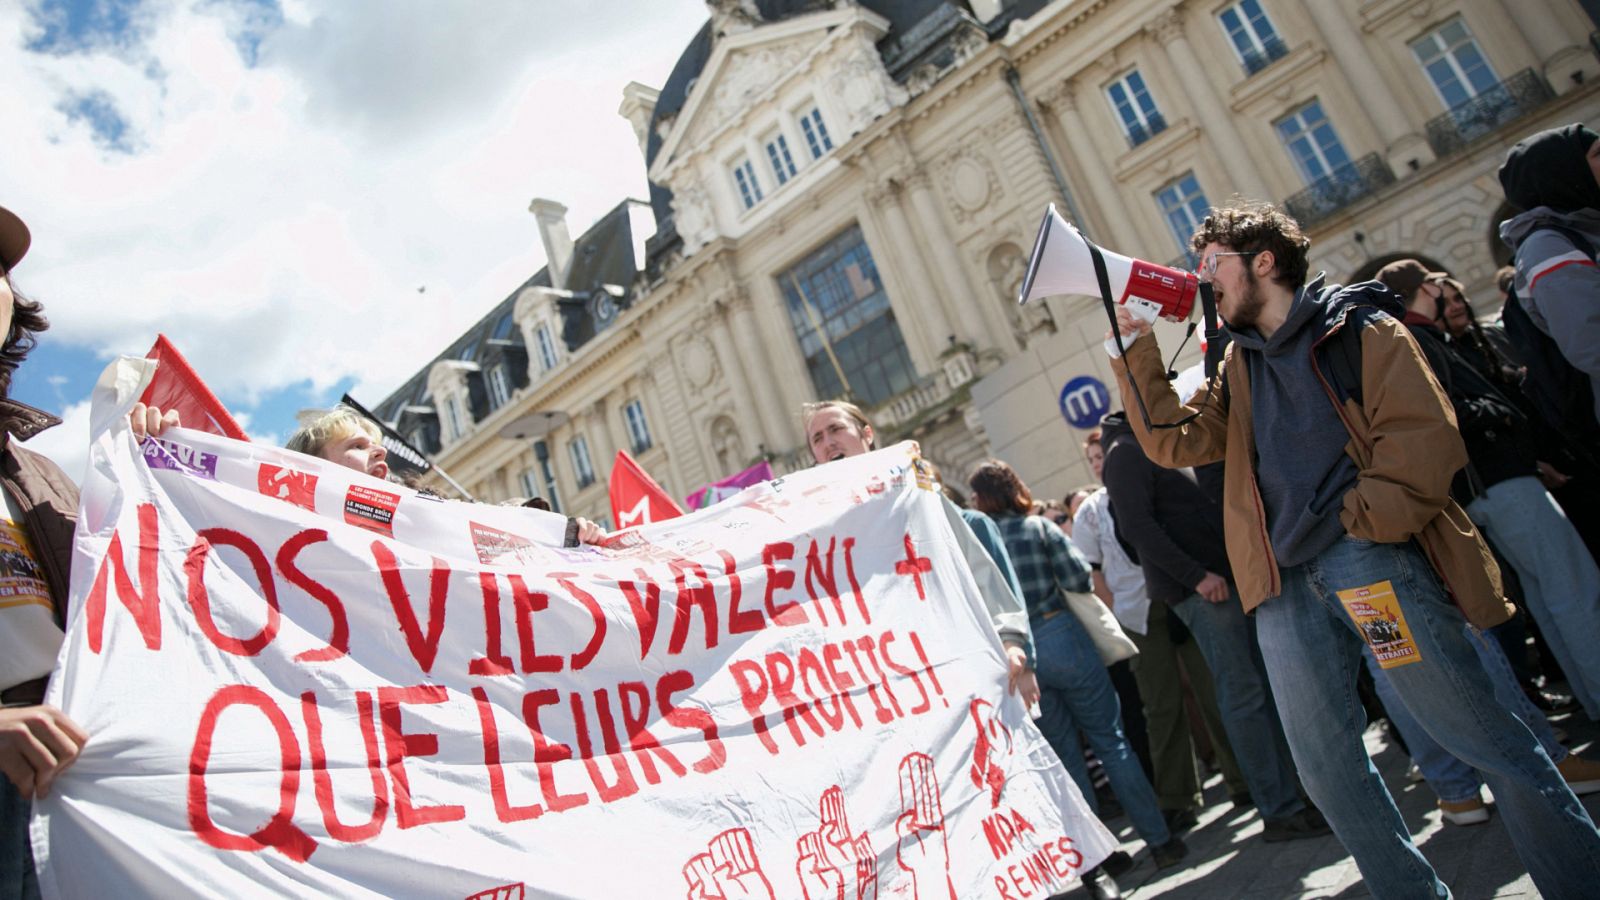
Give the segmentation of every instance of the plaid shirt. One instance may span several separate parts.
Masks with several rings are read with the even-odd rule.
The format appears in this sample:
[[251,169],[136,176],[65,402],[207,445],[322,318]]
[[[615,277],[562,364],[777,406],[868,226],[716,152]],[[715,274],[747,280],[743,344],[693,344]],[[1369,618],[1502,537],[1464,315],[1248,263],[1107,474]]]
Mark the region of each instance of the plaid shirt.
[[1023,591],[1023,598],[1031,619],[1066,609],[1065,599],[1061,596],[1060,589],[1086,593],[1092,589],[1089,565],[1056,524],[1040,516],[1001,515],[995,518]]

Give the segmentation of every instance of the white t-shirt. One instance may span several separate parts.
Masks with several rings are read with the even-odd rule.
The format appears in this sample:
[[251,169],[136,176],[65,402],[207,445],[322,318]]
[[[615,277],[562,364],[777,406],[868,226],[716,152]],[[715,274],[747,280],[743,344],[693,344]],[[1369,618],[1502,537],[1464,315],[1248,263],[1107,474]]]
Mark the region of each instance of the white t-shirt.
[[1143,570],[1128,557],[1116,539],[1107,491],[1102,486],[1080,504],[1073,522],[1073,542],[1091,563],[1099,565],[1113,596],[1115,617],[1124,628],[1142,635],[1147,633],[1147,622],[1151,602],[1147,592]]
[[55,622],[53,600],[34,551],[23,530],[17,523],[21,517],[8,494],[0,516],[0,690],[50,674],[65,635]]

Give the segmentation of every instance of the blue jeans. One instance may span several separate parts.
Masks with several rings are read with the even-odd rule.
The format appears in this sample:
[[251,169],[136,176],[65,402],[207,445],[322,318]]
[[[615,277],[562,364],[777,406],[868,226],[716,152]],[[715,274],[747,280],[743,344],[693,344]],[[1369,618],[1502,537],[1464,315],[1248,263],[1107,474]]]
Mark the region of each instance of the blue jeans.
[[1591,720],[1600,720],[1600,595],[1600,570],[1576,530],[1537,478],[1528,475],[1495,483],[1467,507],[1468,513],[1511,564],[1523,586],[1526,603],[1567,678],[1573,694]]
[[[1476,770],[1447,751],[1428,733],[1404,705],[1369,650],[1365,654],[1365,661],[1392,725],[1399,731],[1413,760],[1440,800],[1448,802],[1459,802],[1479,798],[1482,780]],[[1485,640],[1477,640],[1469,625],[1467,635],[1495,686],[1495,698],[1513,712],[1529,729],[1552,761],[1559,764],[1570,752],[1557,739],[1546,718],[1527,698],[1493,629],[1483,632]]]
[[1088,805],[1099,816],[1098,803],[1078,738],[1080,730],[1100,760],[1112,788],[1141,838],[1152,847],[1166,843],[1171,836],[1153,790],[1123,733],[1119,701],[1103,662],[1084,628],[1069,611],[1037,623],[1032,631],[1037,656],[1036,675],[1041,690],[1039,727],[1074,780]]
[[16,789],[6,777],[0,774],[0,900],[36,900],[40,895],[32,854],[29,827],[31,805]]
[[1448,891],[1414,845],[1391,797],[1367,755],[1361,736],[1367,720],[1355,690],[1364,644],[1336,592],[1389,581],[1421,659],[1384,671],[1401,703],[1444,748],[1479,770],[1493,793],[1519,856],[1545,898],[1593,896],[1595,873],[1600,871],[1600,833],[1529,730],[1494,696],[1495,688],[1470,642],[1464,617],[1445,596],[1426,558],[1411,544],[1378,544],[1345,537],[1307,563],[1282,571],[1282,595],[1264,602],[1255,612],[1261,646],[1291,747],[1308,792],[1356,862],[1370,891],[1378,898],[1448,897]]
[[1172,607],[1174,612],[1191,632],[1212,673],[1218,707],[1227,736],[1252,798],[1264,820],[1279,820],[1305,809],[1290,753],[1274,703],[1251,619],[1244,613],[1236,594],[1217,604],[1194,594]]

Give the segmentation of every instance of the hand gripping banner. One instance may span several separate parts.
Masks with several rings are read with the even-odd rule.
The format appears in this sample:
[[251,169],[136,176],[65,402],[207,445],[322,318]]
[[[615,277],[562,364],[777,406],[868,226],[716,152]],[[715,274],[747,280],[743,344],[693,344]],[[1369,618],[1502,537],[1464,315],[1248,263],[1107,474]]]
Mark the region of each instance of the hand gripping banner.
[[906,444],[755,486],[712,509],[622,533],[609,547],[560,548],[565,520],[542,511],[437,500],[307,456],[182,429],[136,445],[125,417],[143,382],[138,362],[108,368],[94,397],[91,456],[75,550],[68,635],[48,695],[92,735],[81,756],[34,811],[33,840],[46,896],[292,895],[297,896],[819,898],[1042,898],[1065,890],[1114,846],[1007,685],[1004,656],[941,506]]

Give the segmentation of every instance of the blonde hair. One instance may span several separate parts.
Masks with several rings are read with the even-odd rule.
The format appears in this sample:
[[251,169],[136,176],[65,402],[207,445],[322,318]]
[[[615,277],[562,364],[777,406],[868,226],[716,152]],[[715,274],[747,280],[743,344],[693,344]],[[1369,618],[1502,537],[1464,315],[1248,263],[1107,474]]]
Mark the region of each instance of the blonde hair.
[[[855,422],[858,428],[864,430],[873,427],[861,408],[851,402],[838,400],[826,400],[828,401],[808,402],[801,406],[802,426],[802,437],[809,443],[808,427],[811,420],[817,414],[827,409],[839,409]],[[876,449],[875,437],[866,441],[868,449]]]
[[314,456],[321,456],[328,445],[358,433],[363,433],[377,443],[382,440],[382,431],[378,425],[351,407],[342,404],[331,409],[292,434],[285,445],[286,449]]

